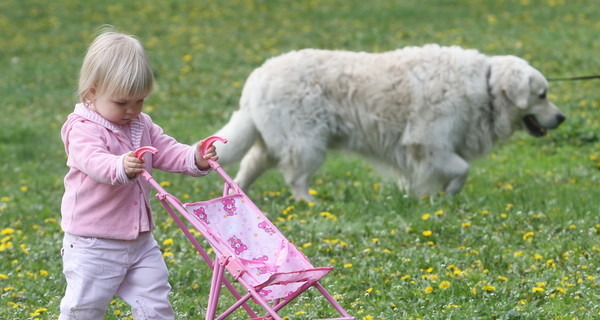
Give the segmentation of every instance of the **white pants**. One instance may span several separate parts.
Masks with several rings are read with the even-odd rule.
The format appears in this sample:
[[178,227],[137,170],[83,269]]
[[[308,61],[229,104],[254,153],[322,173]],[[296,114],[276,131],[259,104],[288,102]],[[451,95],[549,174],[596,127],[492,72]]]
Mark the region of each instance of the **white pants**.
[[65,233],[63,244],[63,272],[66,278],[67,286],[65,294],[60,306],[61,312],[59,320],[103,320],[109,303],[115,294],[131,306],[134,319],[174,319],[174,313],[167,297],[171,289],[168,280],[168,271],[157,243],[150,232],[141,234],[136,240],[127,241],[80,237]]

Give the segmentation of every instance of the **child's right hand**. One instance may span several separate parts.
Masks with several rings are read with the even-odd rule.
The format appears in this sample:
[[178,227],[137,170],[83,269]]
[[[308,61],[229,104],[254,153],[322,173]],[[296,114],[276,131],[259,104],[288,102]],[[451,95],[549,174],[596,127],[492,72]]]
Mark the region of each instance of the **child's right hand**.
[[136,157],[134,151],[127,153],[123,159],[123,164],[125,172],[128,178],[131,179],[135,178],[137,176],[142,173],[145,168],[143,161],[143,160],[139,159]]

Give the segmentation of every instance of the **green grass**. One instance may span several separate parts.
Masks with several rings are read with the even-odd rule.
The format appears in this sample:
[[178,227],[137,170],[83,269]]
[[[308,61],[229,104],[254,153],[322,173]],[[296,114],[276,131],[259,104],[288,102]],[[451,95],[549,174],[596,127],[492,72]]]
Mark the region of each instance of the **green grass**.
[[[243,83],[250,72],[270,56],[305,47],[382,52],[404,46],[436,43],[476,48],[487,54],[513,54],[525,58],[549,77],[600,74],[600,6],[593,0],[420,1],[416,0],[210,1],[177,0],[144,2],[58,0],[0,1],[0,173],[0,258],[0,319],[56,319],[65,284],[61,271],[60,249],[62,236],[59,226],[63,176],[67,170],[59,131],[74,106],[78,72],[85,51],[97,27],[107,23],[140,37],[149,51],[158,84],[145,109],[170,134],[183,142],[193,142],[219,129],[236,107]],[[540,140],[520,132],[475,163],[464,190],[454,198],[406,199],[390,182],[382,179],[361,159],[332,152],[311,185],[317,193],[315,204],[295,203],[278,173],[272,172],[260,178],[248,195],[305,252],[314,265],[334,265],[334,272],[322,282],[357,319],[590,319],[600,318],[600,243],[599,239],[600,159],[600,81],[552,82],[550,98],[567,114],[567,123]],[[156,238],[163,246],[171,273],[172,301],[179,319],[202,319],[210,282],[209,271],[155,200]],[[198,201],[218,196],[222,181],[216,174],[200,179],[156,172],[157,180],[170,182],[169,191],[183,200]],[[287,310],[290,319],[307,319],[324,316],[327,310],[320,300],[309,296]],[[127,304],[114,299],[106,319],[130,319]]]

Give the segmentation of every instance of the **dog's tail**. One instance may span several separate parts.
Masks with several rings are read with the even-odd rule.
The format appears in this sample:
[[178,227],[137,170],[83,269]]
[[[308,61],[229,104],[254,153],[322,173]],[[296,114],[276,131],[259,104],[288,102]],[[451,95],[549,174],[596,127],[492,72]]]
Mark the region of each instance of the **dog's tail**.
[[259,136],[259,133],[248,110],[249,109],[241,109],[233,113],[228,123],[215,134],[228,140],[227,144],[216,144],[218,157],[220,165],[225,165],[239,162],[254,143]]

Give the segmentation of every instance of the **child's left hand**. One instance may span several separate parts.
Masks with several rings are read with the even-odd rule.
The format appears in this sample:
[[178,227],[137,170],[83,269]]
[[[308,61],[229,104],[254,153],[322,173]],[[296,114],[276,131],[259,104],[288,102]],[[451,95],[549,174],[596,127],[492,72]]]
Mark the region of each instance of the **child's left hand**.
[[208,148],[203,156],[200,153],[200,145],[201,147],[203,141],[200,141],[197,145],[195,157],[197,167],[202,170],[206,170],[210,168],[210,166],[207,160],[208,159],[215,161],[218,161],[218,157],[215,146],[213,145]]

